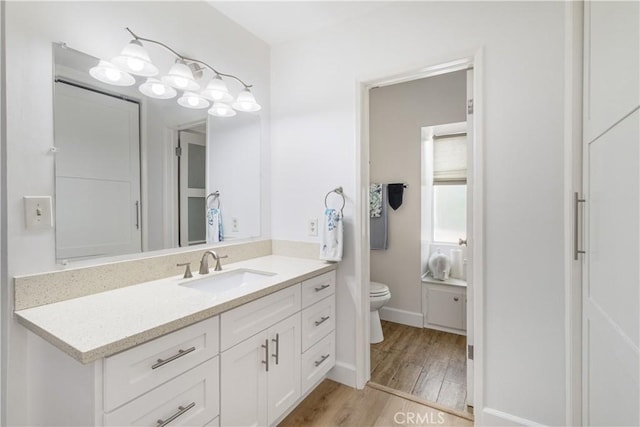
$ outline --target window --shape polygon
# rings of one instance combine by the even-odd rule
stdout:
[[[457,243],[459,238],[466,239],[466,194],[467,190],[466,179],[467,162],[466,133],[435,136],[433,137],[432,222],[432,240],[438,242]]]

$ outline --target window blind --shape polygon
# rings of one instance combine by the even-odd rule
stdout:
[[[467,176],[467,152],[466,135],[453,135],[447,136],[433,137],[433,157],[434,161],[433,176],[433,185],[444,184],[465,184]]]

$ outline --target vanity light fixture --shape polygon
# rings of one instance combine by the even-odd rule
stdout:
[[[239,111],[248,112],[254,112],[260,110],[261,106],[256,102],[255,98],[248,87],[238,94],[236,101],[232,104],[233,108]]]
[[[155,78],[147,78],[146,82],[139,86],[139,91],[147,96],[158,99],[169,99],[173,98],[177,95],[177,91],[175,89],[161,81]]]
[[[201,94],[204,98],[209,100],[218,102],[229,103],[233,102],[233,98],[225,82],[223,81],[221,76],[216,74],[216,76],[210,80],[205,89]]]
[[[252,87],[236,76],[220,72],[205,62],[197,59],[185,57],[164,43],[151,39],[140,37],[127,28],[126,29],[134,39],[125,46],[119,55],[112,59],[112,63],[101,60],[99,64],[90,70],[90,74],[95,78],[106,83],[123,86],[135,85],[135,79],[131,74],[148,78],[139,88],[140,92],[147,96],[160,99],[170,99],[177,95],[176,89],[184,91],[183,95],[178,99],[179,105],[189,108],[206,108],[210,105],[209,101],[213,101],[213,106],[208,110],[209,114],[219,117],[231,117],[236,114],[235,110],[246,112],[254,112],[261,109],[250,89]],[[159,78],[152,78],[158,74],[158,68],[152,63],[149,55],[141,42],[154,43],[168,50],[176,57],[176,61],[167,74]],[[235,102],[223,78],[233,79],[242,84],[243,88]],[[201,87],[196,80],[202,77],[203,73],[207,69],[215,74],[202,92],[196,93]]]
[[[167,75],[162,77],[162,81],[175,88],[176,89],[190,91],[196,91],[200,89],[200,85],[196,82],[190,67],[186,63],[184,60],[176,60],[175,64],[172,66]]]
[[[194,92],[186,92],[177,100],[178,104],[186,108],[199,109],[209,108],[210,103],[198,94]]]
[[[115,66],[115,65],[107,61],[100,60],[98,65],[93,67],[89,71],[90,75],[101,82],[118,86],[130,86],[136,83],[133,76]]]
[[[120,54],[112,59],[111,62],[123,70],[131,74],[147,77],[156,76],[159,72],[158,68],[153,64],[151,62],[150,57],[140,41],[136,39],[134,39],[123,48]]]

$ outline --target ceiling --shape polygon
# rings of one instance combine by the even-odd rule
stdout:
[[[391,3],[383,1],[229,1],[207,0],[210,4],[226,16],[269,44],[274,45],[286,42],[295,39],[368,13]]]

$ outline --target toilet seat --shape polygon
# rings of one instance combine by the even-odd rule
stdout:
[[[389,288],[387,285],[380,283],[371,281],[370,284],[370,296],[372,297],[388,295],[390,293]]]

